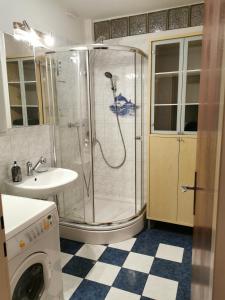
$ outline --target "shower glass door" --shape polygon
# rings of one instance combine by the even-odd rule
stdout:
[[[141,94],[136,93],[140,83],[139,81],[136,87],[137,76],[136,71],[141,61],[136,62],[136,53],[132,52],[107,49],[95,49],[90,51],[91,80],[92,100],[91,98],[92,112],[92,126],[94,134],[93,139],[94,209],[94,223],[113,223],[129,219],[135,216],[140,208],[141,202],[141,169],[139,166],[141,163],[141,116],[142,112],[141,99]]]
[[[54,86],[54,96],[55,100],[54,107],[56,119],[54,128],[56,156],[56,166],[73,170],[77,172],[79,176],[73,185],[58,196],[58,204],[60,217],[68,222],[85,223],[93,223],[93,186],[91,144],[90,105],[89,95],[88,64],[88,51],[67,51],[65,52],[59,52],[51,55],[49,61],[49,67],[54,75],[52,86]]]
[[[143,177],[143,133],[144,129],[143,106],[144,93],[143,88],[143,70],[144,60],[142,55],[135,51],[116,49],[108,47],[102,48],[94,48],[90,49],[71,50],[48,54],[46,61],[46,78],[48,89],[47,93],[53,101],[49,106],[53,107],[55,119],[54,124],[54,138],[55,160],[56,166],[71,169],[77,172],[79,176],[75,183],[58,196],[58,205],[61,222],[94,225],[107,225],[130,220],[140,213],[144,206]]]

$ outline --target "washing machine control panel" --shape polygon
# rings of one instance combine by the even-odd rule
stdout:
[[[50,230],[53,226],[58,224],[58,218],[57,214],[51,213],[44,217],[43,217],[38,221],[20,233],[19,233],[14,237],[7,241],[7,249],[8,259],[10,259],[21,253],[21,251],[25,251],[28,248],[35,242],[43,235]]]

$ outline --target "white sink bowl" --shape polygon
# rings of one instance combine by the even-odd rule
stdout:
[[[48,171],[40,173],[34,173],[34,175],[25,177],[22,182],[16,183],[12,181],[6,181],[6,186],[7,192],[13,195],[21,196],[25,197],[36,198],[46,199],[50,196],[55,195],[60,192],[61,192],[68,187],[73,184],[78,177],[78,175],[75,171],[67,169],[59,168],[49,168]]]

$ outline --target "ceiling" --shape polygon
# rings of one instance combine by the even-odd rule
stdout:
[[[127,15],[137,14],[150,11],[165,9],[167,8],[181,6],[198,3],[202,2],[202,0],[57,0],[66,10],[66,12],[72,15],[77,16],[84,18],[89,18],[93,20],[110,18]]]

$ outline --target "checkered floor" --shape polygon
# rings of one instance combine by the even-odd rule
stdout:
[[[146,229],[134,238],[128,240],[120,243],[112,244],[106,246],[102,245],[94,245],[84,244],[64,239],[61,239],[61,249],[64,290],[65,300],[136,300],[140,299],[145,300],[149,299],[164,300],[190,300],[191,269],[192,239],[191,235],[175,232],[170,230],[152,229]]]

